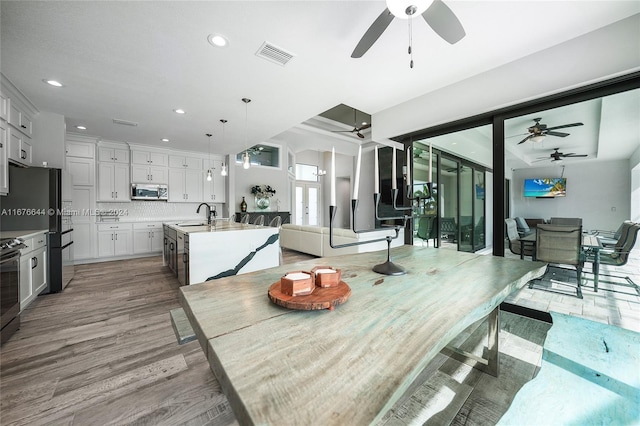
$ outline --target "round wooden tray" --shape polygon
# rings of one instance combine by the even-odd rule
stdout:
[[[301,310],[317,310],[326,309],[333,310],[335,306],[344,303],[348,299],[351,294],[351,289],[346,283],[342,281],[335,287],[316,287],[311,295],[291,296],[285,294],[280,291],[280,280],[269,287],[268,296],[271,301],[276,304],[290,309]]]

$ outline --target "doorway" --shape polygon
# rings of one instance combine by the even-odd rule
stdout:
[[[295,225],[303,225],[320,226],[320,183],[307,183],[297,182],[295,188]]]

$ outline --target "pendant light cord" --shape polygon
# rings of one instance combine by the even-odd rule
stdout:
[[[408,53],[410,56],[410,67],[412,70],[414,64],[413,60],[412,39],[412,25],[413,17],[409,16],[408,20],[408,24],[409,42]]]

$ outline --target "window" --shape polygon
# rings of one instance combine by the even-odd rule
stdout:
[[[318,166],[296,163],[296,180],[302,181],[319,182],[318,170]]]
[[[261,144],[257,144],[236,154],[236,164],[242,164],[245,151],[249,154],[251,166],[258,166],[280,168],[280,147],[275,145]]]

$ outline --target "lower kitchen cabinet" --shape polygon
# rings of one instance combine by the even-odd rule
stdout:
[[[24,239],[25,243],[27,247],[21,250],[20,265],[20,311],[24,310],[46,287],[47,283],[47,257],[46,236],[44,232]]]
[[[163,230],[161,222],[143,223],[137,223],[133,224],[133,254],[160,253],[163,249]]]
[[[98,224],[98,257],[109,257],[130,255],[132,252],[132,246],[131,242],[132,238],[132,228],[131,224],[109,223],[111,224]]]

